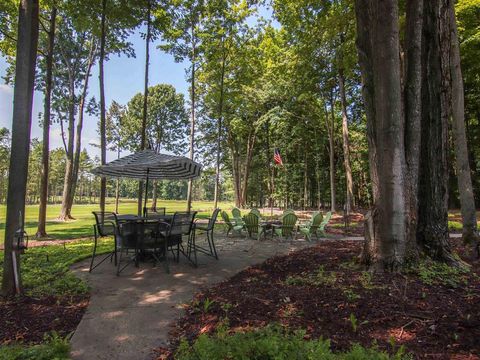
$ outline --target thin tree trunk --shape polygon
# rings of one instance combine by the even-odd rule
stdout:
[[[333,214],[336,210],[336,191],[335,176],[335,172],[334,155],[335,157],[334,148],[334,107],[333,96],[332,94],[331,103],[331,119],[329,120],[328,112],[326,112],[326,120],[328,133],[329,147],[329,162],[330,184],[331,206],[331,211]]]
[[[155,180],[153,181],[152,182],[152,197],[151,210],[155,210],[157,206],[158,191],[157,186],[157,181]]]
[[[85,103],[88,91],[89,81],[90,76],[92,67],[94,63],[95,58],[96,46],[93,38],[88,59],[87,69],[85,75],[83,86],[82,94],[80,99],[78,111],[78,119],[75,138],[75,150],[73,166],[72,186],[71,186],[69,195],[68,204],[68,213],[71,214],[71,210],[73,205],[76,189],[77,183],[80,164],[81,146],[82,133],[84,114]]]
[[[46,226],[46,217],[48,198],[49,157],[49,149],[51,106],[52,80],[53,78],[53,57],[55,38],[57,9],[53,6],[50,16],[50,24],[48,34],[48,46],[46,58],[46,71],[44,99],[43,137],[42,152],[42,165],[41,174],[40,197],[39,210],[38,225],[36,235],[37,238],[47,237]]]
[[[247,202],[248,186],[248,182],[249,180],[251,163],[253,158],[253,152],[256,136],[254,130],[251,131],[254,132],[250,134],[247,141],[247,152],[244,170],[243,184],[241,190],[241,198],[240,203],[242,207],[245,207]]]
[[[195,47],[193,47],[192,65],[191,74],[191,117],[190,140],[190,159],[193,160],[194,158],[194,150],[195,128],[195,69]],[[190,179],[188,182],[187,197],[187,211],[190,212],[192,203],[192,194],[193,180]],[[192,28],[192,39],[194,35],[193,25]]]
[[[99,79],[100,101],[100,137],[101,159],[101,165],[106,164],[106,111],[105,96],[104,73],[105,50],[106,34],[106,14],[107,0],[102,0],[101,27],[100,49],[99,62]],[[100,210],[105,212],[106,188],[106,178],[101,176],[100,189]]]
[[[349,138],[348,123],[347,110],[347,106],[345,88],[345,82],[344,71],[342,66],[340,66],[338,71],[339,79],[339,87],[341,103],[342,113],[342,136],[343,142],[344,162],[346,181],[346,209],[347,215],[349,215],[353,206],[355,206],[355,202],[353,192],[353,182],[351,166],[350,161]],[[339,61],[343,61],[342,59]]]
[[[75,111],[75,88],[72,70],[68,68],[69,72],[69,96],[68,100],[69,104],[68,117],[69,117],[68,126],[68,143],[65,149],[66,153],[66,161],[64,183],[61,208],[60,214],[57,220],[65,221],[73,218],[70,213],[69,198],[73,182],[73,167],[74,157]]]
[[[120,181],[117,177],[116,183],[115,202],[115,213],[118,213],[119,202],[120,190]],[[120,147],[117,143],[117,159],[121,158],[120,157]]]
[[[146,144],[146,129],[147,125],[148,105],[148,94],[149,72],[149,47],[151,39],[151,4],[150,0],[147,0],[147,32],[145,42],[145,66],[144,87],[143,110],[142,116],[141,143],[140,148],[144,151]],[[138,215],[142,215],[143,211],[143,201],[142,197],[144,185],[143,181],[139,181],[138,193],[137,208]],[[147,193],[144,195],[147,196]]]
[[[450,37],[451,47],[450,60],[452,107],[453,131],[454,145],[456,160],[455,162],[458,180],[463,226],[463,239],[465,243],[478,244],[478,238],[476,212],[468,153],[467,140],[465,128],[465,118],[464,113],[465,109],[463,80],[462,76],[459,45],[453,0],[448,0],[449,12]]]
[[[39,5],[37,0],[21,0],[19,6],[19,18],[18,23],[15,76],[11,153],[9,172],[5,234],[2,284],[2,295],[11,296],[18,292],[22,292],[19,261],[18,253],[14,252],[15,233],[19,228],[23,229],[24,223],[20,223],[19,214],[22,214],[22,220],[25,220],[25,200],[28,175],[28,167],[33,98],[38,37]],[[18,283],[15,285],[15,274],[18,274]]]
[[[218,122],[217,130],[216,167],[215,185],[214,204],[214,208],[217,208],[219,200],[220,194],[220,165],[221,143],[221,136],[223,113],[224,89],[225,62],[225,52],[222,61],[221,73],[220,86],[220,92]]]

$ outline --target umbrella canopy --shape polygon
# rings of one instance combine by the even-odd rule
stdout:
[[[201,165],[183,156],[179,156],[156,153],[154,150],[146,149],[113,161],[107,164],[98,167],[92,170],[93,174],[105,177],[128,178],[136,179],[140,180],[145,179],[155,179],[162,180],[166,179],[179,180],[183,180],[194,179],[200,176],[201,169]]]

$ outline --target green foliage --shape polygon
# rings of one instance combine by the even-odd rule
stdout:
[[[285,281],[286,285],[301,286],[309,285],[314,286],[323,286],[327,285],[332,286],[336,283],[337,277],[336,272],[330,271],[325,271],[323,266],[320,266],[316,273],[312,274],[306,274],[302,276],[289,276]]]
[[[321,339],[311,340],[305,340],[305,331],[285,332],[278,326],[269,326],[252,332],[228,334],[225,328],[219,329],[215,335],[211,336],[202,333],[191,347],[186,340],[182,341],[174,358],[181,360],[214,360],[233,359],[266,360],[270,359],[281,360],[299,359],[312,360],[322,359],[327,360],[367,360],[410,359],[405,354],[402,347],[392,356],[375,348],[368,349],[358,345],[353,345],[350,351],[343,353],[333,353],[330,349],[330,341]]]
[[[349,302],[352,302],[357,300],[362,297],[361,296],[353,291],[353,289],[349,288],[345,289],[343,291],[344,296],[346,297]]]
[[[170,151],[176,153],[180,153],[185,150],[188,125],[188,117],[185,110],[185,103],[183,94],[179,94],[172,85],[162,84],[149,87],[147,100],[148,108],[146,132],[148,145],[156,151]],[[138,93],[129,101],[125,115],[122,119],[122,136],[128,149],[132,151],[137,151],[141,142],[141,134],[143,110],[143,93]]]
[[[203,305],[203,312],[207,314],[210,308],[215,302],[215,300],[212,300],[208,298],[204,300]]]
[[[84,240],[76,242],[70,243],[64,245],[58,245],[43,247],[29,248],[21,258],[22,280],[27,296],[66,295],[79,295],[88,293],[89,289],[85,281],[80,279],[70,272],[69,267],[75,263],[91,256],[93,244],[91,240]],[[100,241],[97,250],[99,254],[113,250],[113,240],[106,239]],[[0,257],[3,263],[3,252]]]
[[[423,260],[416,269],[412,269],[426,285],[441,285],[455,288],[463,284],[466,284],[469,272],[469,270],[458,267],[453,267],[447,264],[428,260]]]
[[[62,338],[55,333],[51,334],[53,335],[47,336],[42,344],[30,346],[18,345],[5,345],[0,347],[0,360],[67,360],[70,358],[69,354],[70,348],[68,338]]]

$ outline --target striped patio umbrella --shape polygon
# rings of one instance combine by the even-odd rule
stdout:
[[[123,178],[129,178],[141,180],[146,180],[146,191],[148,188],[148,183],[149,179],[160,180],[188,180],[198,178],[200,175],[202,166],[186,157],[158,153],[150,149],[146,149],[124,157],[120,158],[109,163],[98,167],[92,170],[93,174],[104,177]],[[147,196],[145,196],[145,208],[146,206]]]

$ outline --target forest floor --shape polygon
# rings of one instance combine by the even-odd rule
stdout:
[[[181,337],[192,343],[201,334],[214,334],[218,326],[228,325],[229,333],[243,332],[264,327],[272,323],[279,324],[286,329],[306,329],[306,339],[320,338],[330,339],[333,351],[346,351],[355,343],[368,347],[375,344],[381,350],[393,353],[402,345],[418,359],[480,359],[480,261],[468,259],[472,269],[468,272],[432,263],[423,263],[415,270],[403,273],[372,274],[361,270],[355,262],[362,244],[357,241],[321,241],[317,246],[300,250],[291,254],[272,258],[259,265],[248,268],[229,279],[197,294],[189,305],[185,307],[185,314],[171,329],[171,348],[158,349],[159,359],[172,357]],[[461,243],[459,238],[451,241],[454,251],[463,258],[468,257],[468,250]]]

